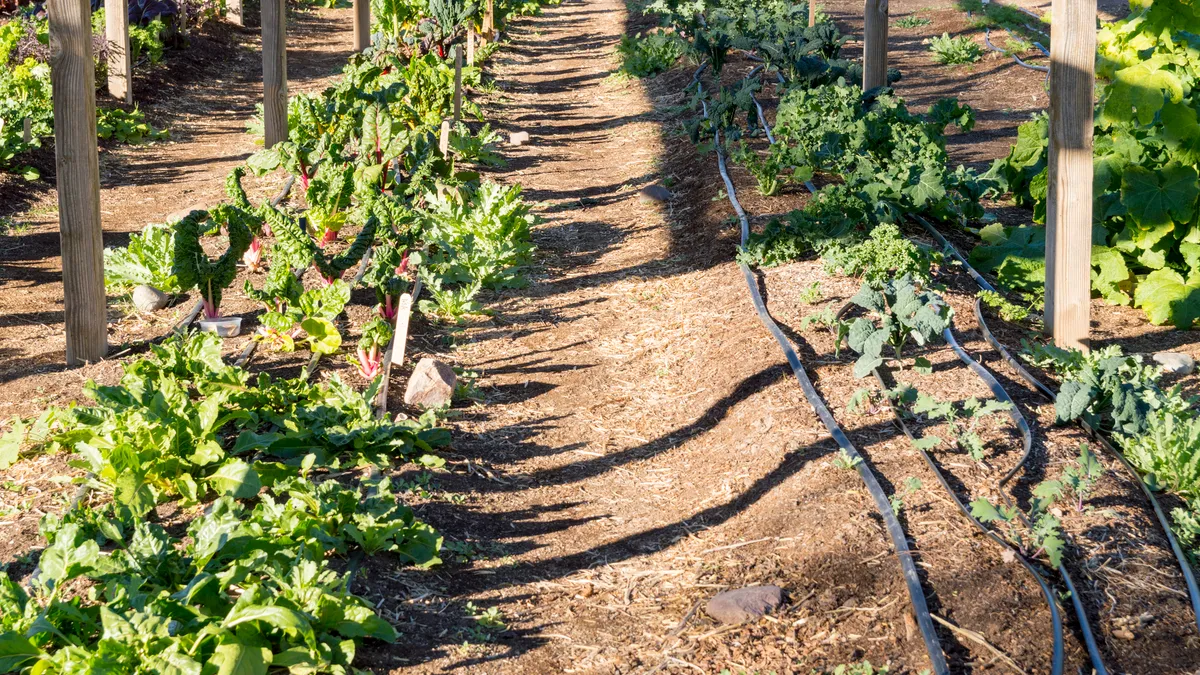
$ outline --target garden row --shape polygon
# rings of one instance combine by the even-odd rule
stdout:
[[[434,452],[450,440],[433,409],[416,420],[380,416],[374,402],[385,382],[380,361],[395,326],[407,322],[396,300],[422,281],[432,297],[419,306],[432,317],[453,319],[478,310],[481,290],[520,284],[534,218],[518,192],[482,179],[475,167],[499,163],[495,141],[474,104],[458,99],[452,50],[482,18],[474,4],[395,4],[373,18],[382,30],[371,47],[350,59],[338,84],[319,94],[295,96],[289,103],[289,139],[257,154],[229,176],[226,202],[133,236],[129,247],[106,254],[106,279],[114,289],[149,283],[175,294],[194,290],[208,319],[220,319],[222,301],[239,275],[246,294],[264,307],[252,318],[255,341],[274,351],[306,348],[314,358],[298,378],[285,380],[224,363],[222,339],[213,333],[181,331],[125,366],[119,385],[87,387],[90,404],[46,411],[35,420],[15,422],[0,444],[4,467],[32,452],[70,452],[70,465],[84,473],[73,508],[40,524],[47,542],[26,590],[6,573],[0,583],[0,672],[208,672],[349,672],[364,639],[398,640],[397,631],[350,591],[354,572],[367,555],[390,555],[398,564],[437,565],[442,538],[397,499],[386,474],[401,463],[441,464]],[[317,359],[342,352],[343,315],[358,283],[369,289],[375,316],[354,329],[361,337],[352,357],[368,386],[359,392],[335,375],[315,382]],[[245,170],[263,174],[283,169],[304,196],[300,209],[271,202],[253,206],[240,186]],[[496,18],[537,10],[537,4],[496,4]],[[478,65],[460,72],[467,87],[485,88]],[[342,277],[357,264],[361,274],[351,282]]]
[[[1094,642],[1088,624],[1100,611],[1082,604],[1063,562],[1069,558],[1075,575],[1086,569],[1084,542],[1070,534],[1064,520],[1088,521],[1089,495],[1102,479],[1102,464],[1085,445],[1057,479],[1020,487],[1027,496],[1018,503],[1002,486],[1022,468],[1032,446],[1027,424],[998,384],[991,389],[996,399],[939,400],[906,383],[882,384],[893,375],[929,376],[933,371],[928,347],[945,338],[968,366],[973,364],[954,342],[950,291],[961,293],[960,272],[934,247],[916,245],[900,229],[918,219],[963,228],[988,217],[979,201],[1002,192],[998,167],[983,175],[962,167],[948,168],[944,133],[950,123],[967,131],[974,121],[971,111],[950,100],[938,101],[925,116],[912,114],[887,87],[867,92],[850,83],[861,78],[859,66],[837,58],[843,39],[831,24],[805,25],[806,9],[766,3],[709,7],[704,14],[658,2],[650,8],[662,14],[671,31],[625,43],[624,54],[654,60],[654,43],[687,45],[643,71],[665,70],[683,50],[712,70],[720,88],[694,98],[698,114],[688,125],[694,140],[740,163],[764,196],[780,193],[790,184],[805,184],[815,193],[805,206],[751,234],[745,219],[741,262],[769,266],[804,258],[814,252],[826,260],[828,270],[861,279],[862,286],[845,307],[829,307],[804,322],[827,325],[834,354],[845,344],[859,355],[853,369],[856,379],[876,374],[882,389],[859,388],[848,408],[891,407],[918,432],[912,441],[956,503],[970,502],[969,517],[1023,557],[1058,568],[1072,601],[1092,665],[1102,672],[1105,653]],[[1112,349],[1086,359],[1077,353],[1049,352],[1080,384],[1065,383],[1058,408],[1061,422],[1087,413],[1098,428],[1112,429],[1112,418],[1103,417],[1115,405],[1136,407],[1136,421],[1124,433],[1143,430],[1157,418],[1159,436],[1138,446],[1122,435],[1129,459],[1155,488],[1168,487],[1182,498],[1195,498],[1192,452],[1179,448],[1196,416],[1189,401],[1156,387],[1157,371]],[[982,432],[990,416],[1006,410],[1025,435],[1023,456],[1011,471],[996,472]],[[1031,312],[992,290],[979,295],[1008,318],[1030,323]],[[1194,546],[1195,507],[1175,510],[1173,523],[1180,538]],[[968,489],[953,490],[938,466],[954,455],[960,452],[974,464],[950,481]],[[762,64],[744,78],[720,77],[739,50]],[[779,97],[772,132],[755,95],[772,87]],[[972,261],[994,254],[996,226],[984,231],[990,245],[980,246]],[[1052,671],[1063,668],[1061,642],[1056,640]],[[952,286],[940,293],[933,289],[939,280]],[[941,654],[929,649],[937,672]],[[858,457],[845,455],[842,462],[853,467]],[[810,181],[816,176],[825,186],[818,191]],[[1118,377],[1128,383],[1114,395]],[[763,81],[775,74],[780,86]],[[1030,357],[1044,362],[1046,350]],[[928,453],[941,450],[935,463]]]

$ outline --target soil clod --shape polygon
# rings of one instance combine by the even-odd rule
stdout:
[[[722,623],[729,624],[740,624],[762,617],[777,608],[783,602],[783,590],[774,584],[763,586],[751,586],[722,592],[712,598],[706,606],[706,612],[713,618]]]

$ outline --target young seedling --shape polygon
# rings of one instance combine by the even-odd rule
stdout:
[[[892,509],[898,516],[904,508],[904,499],[924,487],[921,480],[915,477],[907,477],[902,486],[890,499]]]
[[[847,470],[855,470],[858,465],[863,461],[860,458],[854,457],[848,453],[845,449],[841,449],[838,454],[833,460],[834,466],[840,469]]]
[[[808,286],[801,293],[799,297],[800,301],[806,304],[812,305],[822,300],[823,294],[820,282],[817,281]]]
[[[1036,558],[1044,554],[1051,565],[1055,567],[1060,565],[1065,544],[1061,532],[1061,521],[1049,511],[1050,507],[1062,495],[1062,485],[1057,481],[1045,481],[1034,488],[1027,525],[1015,507],[994,504],[984,497],[970,502],[971,514],[982,523],[991,524],[1027,558]]]
[[[1081,445],[1080,454],[1076,461],[1065,469],[1061,481],[1063,488],[1071,495],[1073,503],[1077,512],[1085,511],[1085,502],[1093,487],[1105,471],[1097,458],[1086,442]]]
[[[977,430],[979,423],[988,417],[1011,409],[1011,404],[993,399],[982,401],[974,397],[967,399],[957,408],[953,403],[938,401],[936,398],[919,393],[909,409],[912,414],[925,414],[928,420],[945,422],[952,429],[954,445],[960,450],[968,453],[974,461],[982,463],[984,459],[984,444]],[[927,436],[914,442],[920,449],[929,450],[939,445],[944,441],[938,436]]]

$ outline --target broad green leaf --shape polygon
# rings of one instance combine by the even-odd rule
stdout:
[[[1006,520],[991,502],[984,498],[980,498],[973,501],[969,504],[972,516],[983,523]]]
[[[18,459],[20,450],[25,439],[25,424],[18,418],[13,418],[11,428],[0,437],[0,470],[6,469],[13,465]]]
[[[261,483],[258,475],[252,467],[241,459],[232,459],[224,464],[208,479],[216,493],[223,495],[228,495],[236,499],[248,499],[256,496],[261,488]]]
[[[1200,318],[1200,284],[1187,283],[1177,271],[1169,269],[1160,269],[1148,274],[1137,286],[1135,290],[1134,304],[1144,309],[1152,324],[1159,325],[1172,321],[1180,329],[1189,329],[1195,320]]]
[[[310,318],[304,320],[301,325],[302,329],[307,333],[310,350],[315,353],[327,355],[335,353],[340,348],[342,340],[341,335],[333,323],[325,319]]]
[[[26,665],[42,656],[43,652],[26,637],[12,631],[0,633],[0,671],[5,673],[16,672]]]
[[[217,647],[212,659],[212,663],[218,666],[217,675],[267,675],[269,666],[273,658],[272,652],[268,648],[233,642],[228,642]]]
[[[1130,214],[1140,227],[1147,228],[1171,224],[1176,221],[1185,222],[1191,220],[1200,187],[1197,183],[1198,175],[1194,167],[1177,164],[1169,164],[1160,170],[1152,170],[1139,166],[1128,167],[1123,175],[1121,194]]]

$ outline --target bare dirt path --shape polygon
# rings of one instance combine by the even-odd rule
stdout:
[[[502,300],[492,321],[465,331],[452,358],[476,373],[484,405],[464,412],[455,432],[458,472],[437,478],[440,489],[470,494],[467,505],[424,504],[419,513],[452,538],[467,542],[473,562],[452,561],[433,573],[376,569],[366,589],[405,633],[400,644],[370,656],[378,673],[402,666],[423,673],[467,666],[471,672],[551,673],[680,670],[676,659],[695,659],[707,673],[741,662],[787,665],[796,647],[795,629],[749,640],[761,627],[716,640],[703,637],[716,625],[693,607],[723,587],[778,582],[796,596],[827,605],[891,605],[879,613],[839,619],[855,636],[887,634],[889,658],[924,662],[919,637],[907,637],[901,614],[907,600],[880,526],[855,473],[830,469],[834,446],[820,427],[753,310],[732,255],[734,229],[712,216],[716,183],[689,170],[691,145],[671,132],[654,110],[683,100],[679,87],[607,83],[613,48],[627,27],[626,7],[617,0],[571,1],[512,27],[495,75],[503,91],[493,101],[488,117],[531,134],[533,142],[518,152],[503,179],[523,183],[530,198],[543,201],[547,222],[534,234],[544,268],[529,288]],[[805,666],[847,661],[873,643],[836,638],[815,650]],[[510,627],[482,641],[467,601],[479,608],[497,606]],[[664,209],[638,201],[638,188],[670,178],[678,196]],[[780,620],[795,621],[810,611],[796,606]]]
[[[222,200],[225,176],[258,148],[245,128],[261,98],[260,34],[253,30],[240,31],[223,24],[193,36],[188,50],[169,52],[166,62],[135,74],[135,99],[150,121],[171,131],[171,141],[149,145],[104,147],[100,157],[101,208],[105,246],[125,245],[129,233],[184,209],[205,208]],[[0,384],[16,389],[0,405],[0,416],[34,414],[47,405],[79,396],[80,375],[61,375],[64,349],[61,272],[56,193],[49,182],[37,190],[8,175],[0,180],[0,215],[20,230],[0,240]],[[351,9],[293,11],[289,16],[289,84],[291,93],[323,89],[338,74],[351,52]],[[150,326],[136,317],[126,317],[129,307],[110,306],[110,346],[132,338],[161,334],[170,326]],[[251,196],[260,199],[279,190],[279,177],[246,180]],[[112,105],[101,96],[97,105]],[[181,305],[176,312],[181,315],[189,308]]]

